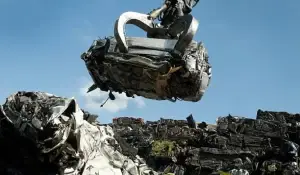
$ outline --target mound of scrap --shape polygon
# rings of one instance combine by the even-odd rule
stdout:
[[[144,121],[140,118],[133,118],[127,117],[115,118],[111,124],[101,124],[96,120],[97,116],[82,110],[74,98],[65,98],[42,92],[30,92],[20,91],[8,97],[5,103],[0,106],[0,175],[54,175],[58,174],[67,175],[156,175],[183,175],[228,174],[235,175],[266,174],[278,174],[282,175],[299,174],[298,155],[300,141],[298,131],[300,119],[300,115],[283,112],[274,112],[258,110],[256,119],[231,116],[219,117],[215,126],[204,122],[196,123],[191,115],[184,120],[161,119],[157,121]]]

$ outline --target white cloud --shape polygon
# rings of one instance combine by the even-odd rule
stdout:
[[[81,88],[80,89],[80,96],[83,97],[84,103],[84,108],[91,111],[96,111],[100,109],[101,104],[106,100],[108,96],[108,92],[101,91],[98,89],[88,93],[86,93],[88,88],[92,85],[92,82],[88,83],[85,83],[83,87]],[[106,103],[101,109],[105,110],[109,112],[118,112],[118,111],[126,109],[131,102],[139,108],[144,108],[145,104],[144,100],[140,97],[131,98],[127,97],[124,93],[121,94],[117,93],[113,93],[116,98],[115,100],[108,100]]]

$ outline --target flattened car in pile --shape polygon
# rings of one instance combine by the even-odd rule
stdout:
[[[134,12],[124,12],[115,23],[114,37],[108,37],[101,39],[95,40],[90,48],[86,52],[81,55],[81,59],[85,61],[87,69],[95,84],[90,87],[89,91],[99,88],[100,90],[113,92],[124,93],[129,97],[140,96],[150,99],[159,100],[169,100],[173,101],[180,100],[196,102],[200,100],[205,92],[209,84],[211,76],[211,67],[208,61],[208,55],[203,43],[194,41],[193,38],[198,28],[198,22],[192,15],[187,15],[182,19],[187,23],[178,38],[172,39],[165,37],[144,38],[140,37],[126,37],[124,31],[126,24],[133,24],[147,32],[148,36],[158,33],[165,33],[169,29],[159,27],[150,19],[148,15]]]

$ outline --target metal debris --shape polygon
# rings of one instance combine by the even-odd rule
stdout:
[[[204,122],[200,123],[195,128],[194,120],[192,116],[187,117],[187,121],[183,120],[162,119],[158,121],[141,123],[134,122],[136,119],[123,118],[117,118],[118,122],[112,124],[115,135],[119,135],[116,139],[120,142],[127,143],[126,147],[136,150],[137,154],[145,159],[148,165],[160,173],[169,173],[187,175],[200,175],[216,174],[245,175],[278,174],[282,175],[295,174],[299,174],[298,158],[299,144],[300,142],[297,122],[299,114],[294,115],[288,113],[263,111],[259,110],[257,115],[257,119],[253,119],[233,116],[219,117],[216,126],[209,125]]]
[[[74,98],[64,98],[41,92],[26,92],[22,91],[8,97],[5,103],[1,106],[0,117],[0,139],[1,144],[0,173],[5,174],[36,175],[35,174],[51,175],[58,174],[79,175],[99,174],[112,175],[142,175],[153,171],[146,165],[141,163],[143,160],[137,156],[130,158],[120,153],[118,144],[114,138],[113,129],[109,126],[100,126],[96,119],[98,117],[80,109]]]
[[[257,111],[257,119],[232,116],[219,117],[215,126],[204,122],[196,123],[191,114],[185,120],[161,119],[157,121],[145,121],[141,118],[123,117],[113,119],[112,124],[100,124],[97,120],[97,116],[80,109],[75,99],[59,97],[44,92],[28,92],[22,91],[9,96],[4,104],[0,106],[0,148],[1,152],[0,163],[0,174],[33,175],[37,174],[50,175],[88,175],[92,174],[115,175],[206,175],[210,174],[235,175],[254,175],[277,174],[284,175],[299,174],[298,156],[300,140],[298,119],[300,115],[283,112]]]

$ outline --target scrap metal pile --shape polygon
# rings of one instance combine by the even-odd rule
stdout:
[[[257,111],[257,119],[244,118],[231,116],[219,117],[216,125],[209,125],[204,122],[196,124],[191,114],[186,120],[161,119],[153,122],[145,122],[140,118],[115,118],[111,124],[99,124],[96,120],[97,116],[80,109],[75,99],[64,98],[41,92],[26,92],[22,91],[8,97],[6,101],[0,108],[0,148],[1,152],[0,161],[0,174],[15,175],[33,175],[38,174],[53,175],[57,174],[86,175],[94,174],[105,175],[182,175],[229,174],[233,175],[264,174],[299,174],[298,158],[299,130],[300,115],[281,112]]]
[[[271,112],[258,110],[257,115],[257,119],[243,118],[230,116],[218,118],[216,126],[208,125],[204,122],[196,124],[191,115],[185,120],[162,119],[155,122],[138,123],[136,119],[124,118],[115,119],[113,126],[116,140],[124,144],[125,149],[131,148],[131,151],[127,154],[132,156],[137,154],[147,160],[147,164],[155,170],[159,172],[170,173],[181,175],[216,174],[248,175],[249,174],[279,174],[283,175],[294,174],[300,174],[298,163],[299,128],[300,114],[295,115],[284,112]]]
[[[88,113],[80,109],[75,99],[64,98],[41,92],[26,92],[22,91],[8,97],[6,101],[0,108],[0,146],[1,150],[0,163],[0,175],[58,175],[88,175],[92,174],[105,175],[138,175],[141,173],[146,174],[152,170],[146,166],[138,156],[130,158],[125,156],[119,151],[118,151],[112,128],[108,126],[100,126],[96,120],[97,116]]]

